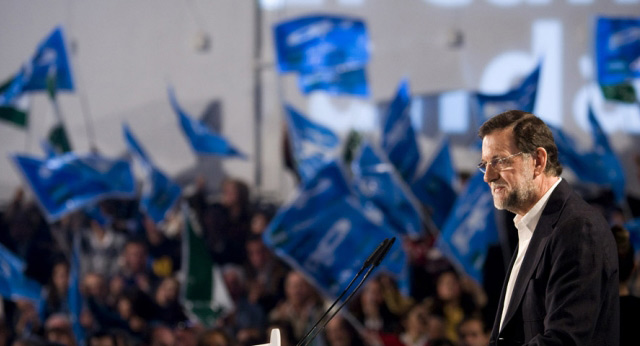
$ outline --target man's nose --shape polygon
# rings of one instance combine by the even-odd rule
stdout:
[[[489,183],[498,179],[499,175],[497,171],[493,168],[493,166],[488,164],[487,166],[486,164],[486,169],[484,175],[484,181],[487,183]]]

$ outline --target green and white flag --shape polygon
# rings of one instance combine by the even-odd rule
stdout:
[[[17,95],[10,96],[9,90],[14,79],[11,78],[0,86],[0,119],[11,123],[21,128],[26,128],[28,125],[28,115],[30,103],[30,96],[25,93],[20,93]]]
[[[56,152],[60,154],[68,152],[72,150],[68,135],[65,128],[60,109],[56,96],[57,96],[57,70],[54,66],[50,68],[46,79],[47,93],[51,101],[53,109],[54,109],[55,123],[50,130],[47,137],[48,140]]]
[[[218,265],[213,261],[202,237],[202,230],[194,212],[185,205],[183,209],[183,214],[185,225],[183,232],[182,253],[182,266],[184,274],[184,280],[182,293],[184,305],[190,318],[196,319],[208,327],[214,326],[216,320],[224,316],[233,309],[234,305],[223,280],[221,271]]]

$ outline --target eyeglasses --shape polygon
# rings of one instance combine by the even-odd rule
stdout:
[[[486,173],[487,168],[490,164],[493,168],[497,170],[501,170],[503,167],[508,161],[510,159],[516,156],[523,154],[525,152],[518,152],[518,153],[502,158],[495,158],[488,162],[482,162],[477,165],[478,169],[483,173]]]

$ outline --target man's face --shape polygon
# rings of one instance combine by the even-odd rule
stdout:
[[[492,165],[487,165],[487,169],[484,177],[485,182],[489,184],[494,201],[494,204],[497,209],[505,209],[517,214],[523,215],[532,207],[535,202],[534,167],[534,162],[529,154],[516,155],[496,167]],[[482,145],[482,158],[483,162],[490,162],[494,159],[498,159],[505,158],[520,152],[517,147],[513,137],[512,128],[506,128],[506,129],[494,131],[483,138]]]

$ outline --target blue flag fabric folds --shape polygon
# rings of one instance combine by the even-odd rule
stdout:
[[[324,165],[331,160],[334,152],[339,146],[340,142],[339,137],[329,129],[310,120],[287,104],[285,107],[288,132],[294,157],[301,179],[303,183],[311,180],[318,170]]]
[[[411,188],[415,196],[426,206],[431,210],[431,218],[437,227],[442,228],[456,200],[457,194],[455,190],[456,173],[451,156],[449,142],[446,138],[442,143],[440,149],[432,160],[430,164],[423,174],[419,174],[411,184]]]
[[[154,166],[149,157],[132,132],[127,124],[123,124],[123,135],[128,151],[141,163],[144,168]]]
[[[73,78],[62,27],[56,27],[48,37],[44,41],[40,43],[33,57],[27,61],[14,78],[9,87],[4,93],[0,94],[0,104],[8,104],[28,91],[48,91],[47,81],[53,74],[55,77],[55,90],[74,90],[74,85]]]
[[[369,218],[364,212],[357,199],[352,193],[340,167],[334,162],[327,165],[308,183],[302,186],[294,198],[282,207],[267,228],[263,236],[264,242],[292,266],[302,271],[315,285],[320,291],[329,296],[336,297],[345,287],[362,266],[365,260],[383,239],[395,236],[394,232],[378,220]],[[399,286],[404,292],[408,292],[408,279],[406,265],[406,257],[401,246],[395,245],[379,267],[395,276]]]
[[[489,246],[498,242],[498,234],[496,226],[494,203],[489,186],[485,183],[483,174],[478,173],[470,179],[466,188],[458,198],[449,217],[446,222],[435,245],[444,252],[452,261],[460,266],[470,276],[482,284],[482,271]]]
[[[144,183],[140,204],[142,211],[151,218],[154,222],[158,223],[164,220],[167,214],[179,200],[181,195],[181,188],[164,174],[163,172],[153,166],[149,171],[147,181]]]
[[[171,105],[178,116],[181,127],[190,144],[195,151],[200,154],[210,154],[228,157],[234,157],[246,159],[246,155],[241,152],[237,149],[225,138],[215,133],[202,123],[194,119],[185,113],[179,105],[175,96],[172,88],[168,88],[168,92]]]
[[[313,91],[322,90],[332,94],[346,94],[364,97],[369,97],[369,90],[367,81],[365,68],[359,66],[351,67],[346,65],[338,67],[327,67],[310,70],[304,70],[300,72],[299,83],[299,88],[304,94],[308,94]]]
[[[396,94],[392,102],[389,106],[382,120],[382,148],[391,162],[396,168],[405,181],[412,181],[420,158],[420,153],[418,147],[415,133],[412,127],[408,111],[410,100],[408,81],[403,80],[398,87]]]
[[[35,303],[37,308],[42,301],[42,288],[38,282],[25,276],[24,273],[25,265],[23,261],[9,250],[4,245],[0,244],[0,295],[10,300],[23,299],[28,299]]]
[[[314,15],[283,22],[274,27],[274,33],[279,72],[302,71],[307,71],[322,67],[334,67],[346,64],[356,64],[363,67],[369,60],[368,43],[368,35],[364,22],[355,18],[321,15]]]
[[[121,197],[129,198],[135,196],[135,182],[130,163],[122,160],[113,160],[94,154],[79,156],[71,152],[66,154],[47,159],[42,159],[21,155],[13,155],[13,161],[24,177],[26,182],[31,188],[48,221],[52,222],[71,212],[96,202],[104,198]]]
[[[598,82],[602,85],[613,85],[620,84],[634,78],[640,77],[640,34],[640,18],[612,18],[600,17],[597,19],[596,40],[596,47]]]
[[[158,223],[164,220],[169,210],[174,206],[181,196],[181,188],[168,177],[158,168],[153,163],[145,151],[127,125],[123,123],[123,135],[129,151],[141,164],[147,175],[146,180],[143,185],[142,194],[140,204],[141,210],[155,222]]]
[[[402,236],[417,237],[422,236],[422,221],[420,209],[408,188],[396,172],[392,165],[380,156],[368,142],[362,146],[360,153],[352,163],[352,170],[354,174],[354,187],[366,201],[370,201],[381,210],[389,224],[393,226],[396,232]]]
[[[588,118],[592,129],[593,147],[591,151],[583,151],[579,150],[577,145],[571,137],[558,128],[551,127],[556,144],[558,148],[560,163],[570,168],[581,181],[588,182],[609,187],[613,192],[617,201],[620,202],[625,198],[625,181],[624,172],[621,163],[612,149],[591,108],[589,108]]]
[[[491,95],[480,93],[475,94],[478,103],[477,122],[478,127],[488,119],[493,116],[506,111],[515,109],[533,113],[537,94],[541,67],[540,63],[522,82],[519,86],[511,90],[504,94],[498,95]]]

